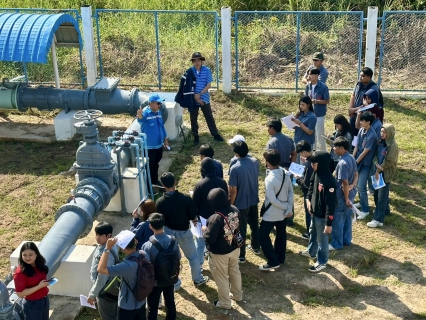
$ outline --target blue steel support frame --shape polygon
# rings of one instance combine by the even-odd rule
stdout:
[[[380,88],[382,73],[382,63],[384,48],[384,36],[386,28],[385,26],[386,22],[386,11],[383,12],[382,23],[382,27],[380,44],[379,61],[379,68],[378,81],[377,83]]]
[[[219,38],[218,22],[220,19],[216,11],[176,10],[142,10],[120,9],[96,9],[93,17],[96,19],[96,23],[98,42],[98,53],[100,76],[104,77],[103,68],[100,35],[99,14],[103,12],[116,13],[130,12],[133,13],[150,13],[154,14],[154,24],[156,36],[156,48],[158,80],[157,85],[161,91],[162,86],[161,77],[161,60],[159,40],[159,30],[158,15],[159,13],[174,14],[210,14],[214,15],[215,26],[215,49],[216,57],[215,61],[216,81],[216,88],[219,88],[219,58],[218,56],[219,52],[218,48],[219,44],[218,36]],[[149,86],[156,86],[149,84],[143,84]]]
[[[328,14],[355,15],[359,15],[360,23],[358,58],[358,75],[361,69],[362,57],[363,27],[363,19],[364,15],[362,11],[235,11],[234,15],[235,37],[235,46],[236,54],[235,52],[236,70],[235,79],[236,89],[266,89],[289,90],[294,90],[298,91],[298,74],[299,70],[298,65],[299,60],[300,38],[300,22],[302,14],[313,14],[315,15]],[[263,14],[267,15],[272,14],[297,14],[296,55],[296,81],[295,88],[277,87],[272,88],[266,87],[257,87],[239,86],[239,62],[238,39],[238,14]],[[333,89],[339,91],[345,91],[349,89]]]

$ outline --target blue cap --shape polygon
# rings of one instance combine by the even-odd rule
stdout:
[[[153,94],[149,97],[149,101],[150,103],[153,102],[162,102],[166,100],[161,98],[159,98],[161,97],[157,94]]]

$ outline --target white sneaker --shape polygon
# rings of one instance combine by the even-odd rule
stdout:
[[[355,203],[354,206],[358,209],[362,208],[361,207],[361,205],[358,201],[358,203]]]
[[[336,250],[330,243],[329,246],[329,251],[335,251]]]
[[[383,223],[380,222],[373,219],[372,221],[367,223],[367,226],[372,228],[381,227],[383,226]]]
[[[363,212],[361,211],[357,218],[359,220],[365,219],[369,214],[369,212]]]

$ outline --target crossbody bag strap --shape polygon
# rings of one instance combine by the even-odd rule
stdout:
[[[223,217],[226,223],[230,229],[231,230],[232,230],[230,226],[229,222],[226,216],[225,216],[220,212],[215,212],[218,214]]]
[[[283,172],[283,177],[280,188],[276,195],[276,197],[277,199],[282,189],[285,179],[286,175],[284,169],[282,170]]]

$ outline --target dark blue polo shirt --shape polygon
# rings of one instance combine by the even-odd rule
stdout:
[[[308,83],[305,89],[305,95],[306,95],[312,98],[310,99],[323,100],[327,100],[330,98],[329,95],[329,90],[326,84],[322,82],[318,81],[316,85],[315,84],[314,92],[312,92],[312,84]],[[321,104],[314,104],[313,106],[316,117],[323,117],[326,115],[327,109],[327,105]]]
[[[306,114],[302,113],[301,114],[298,119],[299,120],[310,130],[314,131],[311,136],[306,133],[298,126],[295,127],[294,140],[294,141],[296,145],[299,141],[304,140],[310,143],[310,144],[314,144],[315,142],[315,129],[317,121],[317,119],[314,113],[310,111],[309,110]]]

